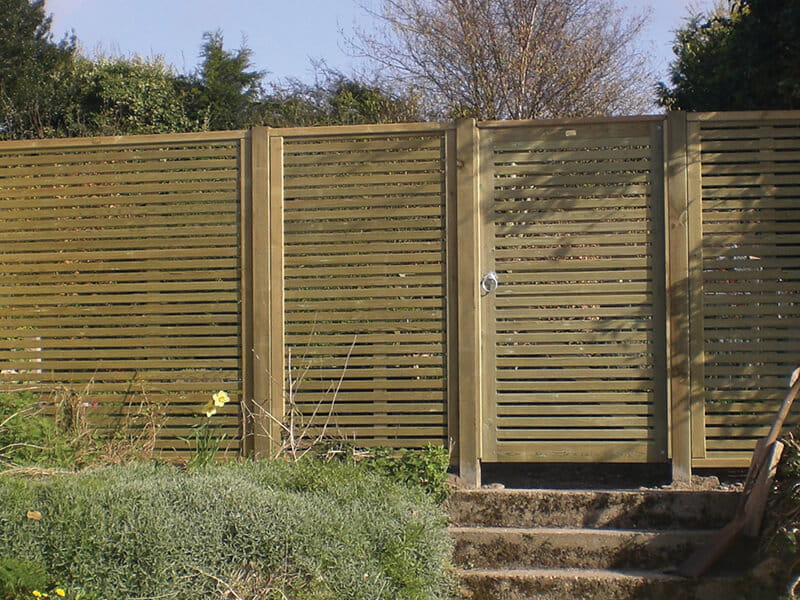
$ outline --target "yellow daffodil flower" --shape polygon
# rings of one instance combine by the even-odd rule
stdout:
[[[64,597],[65,597],[66,593],[64,592],[66,591],[61,588],[56,588],[54,591],[54,592],[57,596]]]
[[[213,401],[205,404],[202,410],[205,415],[209,418],[217,413],[217,409]]]
[[[225,391],[220,391],[212,396],[213,400],[214,406],[219,407],[223,406],[230,401],[230,397],[228,395]]]

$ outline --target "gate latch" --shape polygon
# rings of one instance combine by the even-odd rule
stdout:
[[[498,288],[499,282],[497,274],[495,271],[488,271],[483,277],[481,281],[481,288],[485,294],[490,294]]]

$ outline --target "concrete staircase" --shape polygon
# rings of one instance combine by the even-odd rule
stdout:
[[[625,600],[629,599],[708,600],[734,600],[741,596],[741,575],[748,560],[746,548],[738,548],[707,576],[690,581],[668,573],[673,568],[732,518],[737,500],[737,494],[721,491],[592,491],[483,489],[456,491],[449,501],[451,530],[455,543],[454,561],[459,581],[459,597],[468,600]]]

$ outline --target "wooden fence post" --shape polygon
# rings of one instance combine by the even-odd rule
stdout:
[[[457,286],[458,338],[459,472],[467,484],[479,487],[481,478],[480,460],[481,456],[481,331],[479,283],[480,276],[481,224],[479,186],[479,146],[477,125],[475,119],[461,119],[456,124],[456,154],[457,184],[456,221],[458,282]]]
[[[286,398],[285,345],[284,336],[284,268],[283,199],[283,137],[269,137],[269,224],[263,235],[269,239],[269,265],[268,269],[269,319],[262,327],[268,327],[269,345],[269,409],[271,417],[267,423],[270,445],[270,455],[275,456],[282,445]]]
[[[689,218],[687,165],[687,123],[686,114],[682,112],[670,112],[667,116],[666,130],[667,140],[666,166],[667,202],[667,305],[669,361],[670,423],[670,442],[672,462],[672,476],[674,482],[687,482],[691,480],[692,455],[690,322],[691,318],[691,308],[689,282],[689,252],[688,229]]]
[[[273,355],[272,300],[271,286],[272,278],[271,251],[273,247],[271,237],[272,226],[271,195],[271,161],[269,130],[265,127],[254,127],[250,132],[250,173],[251,207],[250,214],[252,221],[249,230],[251,237],[249,267],[251,271],[252,293],[249,299],[250,309],[250,346],[246,350],[251,367],[252,395],[248,400],[250,412],[249,447],[256,458],[272,456],[280,438],[274,440],[274,418],[282,419],[283,414],[274,415]],[[277,375],[282,383],[282,372]]]
[[[253,270],[251,262],[253,257],[253,215],[252,164],[251,156],[252,144],[252,131],[248,131],[240,144],[241,160],[239,165],[240,207],[240,269],[241,301],[240,352],[242,384],[241,407],[241,452],[243,456],[253,456],[255,452],[254,445],[254,405],[253,350],[254,346],[253,333]]]

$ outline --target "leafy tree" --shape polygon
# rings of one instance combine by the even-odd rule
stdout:
[[[202,63],[197,74],[192,78],[186,79],[189,86],[196,85],[197,89],[190,103],[190,112],[194,112],[195,118],[203,121],[208,129],[215,130],[238,129],[254,124],[257,120],[258,104],[263,92],[262,86],[263,72],[251,70],[252,51],[244,45],[235,52],[225,50],[221,32],[205,32],[203,37],[204,41],[201,51]]]
[[[659,83],[657,91],[659,103],[668,108],[695,111],[722,110],[800,109],[800,2],[796,0],[731,0],[726,9],[694,17],[678,32],[673,49],[676,57],[670,68],[670,85]]]
[[[198,130],[202,126],[187,115],[187,103],[193,89],[159,59],[133,58],[103,59],[92,61],[81,59],[75,74],[75,84],[80,90],[80,96],[75,106],[71,121],[71,134],[76,135],[123,135],[178,132]]]
[[[645,16],[628,18],[613,0],[380,0],[381,11],[369,11],[384,25],[376,31],[358,31],[351,43],[354,53],[370,59],[400,87],[407,86],[417,90],[433,118],[467,116],[485,119],[517,119],[636,113],[647,109],[652,103],[645,83],[651,78],[645,57],[638,53],[634,44],[645,22]]]
[[[333,71],[325,71],[320,79],[312,86],[296,81],[291,81],[281,86],[276,86],[272,94],[268,96],[262,105],[262,122],[279,127],[404,122],[420,120],[420,112],[414,97],[394,95],[377,82],[360,81]]]
[[[0,137],[5,138],[43,137],[60,133],[69,102],[68,74],[75,54],[75,37],[66,37],[59,42],[55,42],[50,31],[51,18],[45,15],[44,0],[0,0],[0,81]]]

